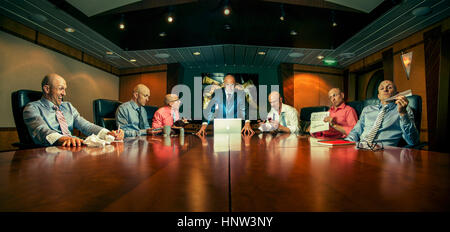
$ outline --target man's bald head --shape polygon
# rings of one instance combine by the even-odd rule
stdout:
[[[57,106],[61,105],[63,100],[63,98],[66,94],[65,90],[66,90],[67,86],[66,82],[63,77],[55,73],[51,73],[46,75],[43,79],[41,83],[41,87],[43,92],[43,96]]]
[[[51,86],[50,87],[55,85],[55,82],[65,82],[64,78],[59,75],[55,73],[50,73],[45,76],[41,82],[41,87],[43,92],[45,92],[44,90],[44,86],[47,85]]]
[[[282,102],[282,98],[279,92],[277,91],[273,91],[269,94],[268,99],[268,100],[272,108],[276,109],[278,111]]]
[[[142,84],[139,84],[135,86],[133,90],[133,100],[140,106],[145,106],[149,99],[150,95],[150,90],[146,85]]]
[[[339,107],[344,101],[344,93],[338,88],[333,88],[328,92],[328,96],[330,101],[334,107]]]
[[[384,102],[384,100],[393,96],[397,93],[397,90],[395,84],[390,80],[385,80],[381,82],[378,87],[378,97],[381,102]]]

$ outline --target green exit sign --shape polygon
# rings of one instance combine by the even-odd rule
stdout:
[[[337,65],[337,60],[330,58],[326,58],[323,60],[323,64],[329,66],[333,66]]]

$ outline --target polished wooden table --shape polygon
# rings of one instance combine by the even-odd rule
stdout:
[[[208,211],[232,212],[243,211],[446,211],[450,210],[450,161],[449,154],[401,148],[387,147],[382,151],[359,150],[352,146],[320,146],[306,137],[284,134],[260,134],[249,137],[220,135],[203,137],[191,135],[173,137],[151,136],[125,139],[123,143],[114,143],[103,148],[80,147],[74,148],[51,147],[0,153],[0,211]]]

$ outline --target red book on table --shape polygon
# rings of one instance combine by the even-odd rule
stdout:
[[[339,140],[322,140],[320,141],[316,141],[321,144],[333,146],[342,145],[352,145],[357,143],[353,141]]]

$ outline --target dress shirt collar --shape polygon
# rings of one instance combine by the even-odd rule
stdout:
[[[235,91],[229,92],[227,92],[225,88],[224,91],[226,95],[233,94],[234,92]]]
[[[287,107],[284,106],[286,106],[283,102],[281,105],[281,113],[287,112],[286,111]],[[278,111],[278,109],[273,108],[273,109],[276,113],[280,113]]]
[[[345,108],[346,105],[344,101],[343,103],[342,103],[337,107],[332,106],[331,109],[332,110],[336,110]]]
[[[140,108],[135,101],[131,100],[130,102],[132,103],[130,103],[133,109],[135,110],[140,109]]]
[[[47,107],[51,109],[55,109],[52,107],[56,106],[55,104],[43,96],[41,99],[41,102]]]
[[[394,108],[395,108],[396,105],[395,102],[391,102],[386,105],[386,110],[390,110]],[[379,110],[383,108],[384,105],[380,103],[382,102],[380,101],[378,101],[378,103],[377,107]]]

